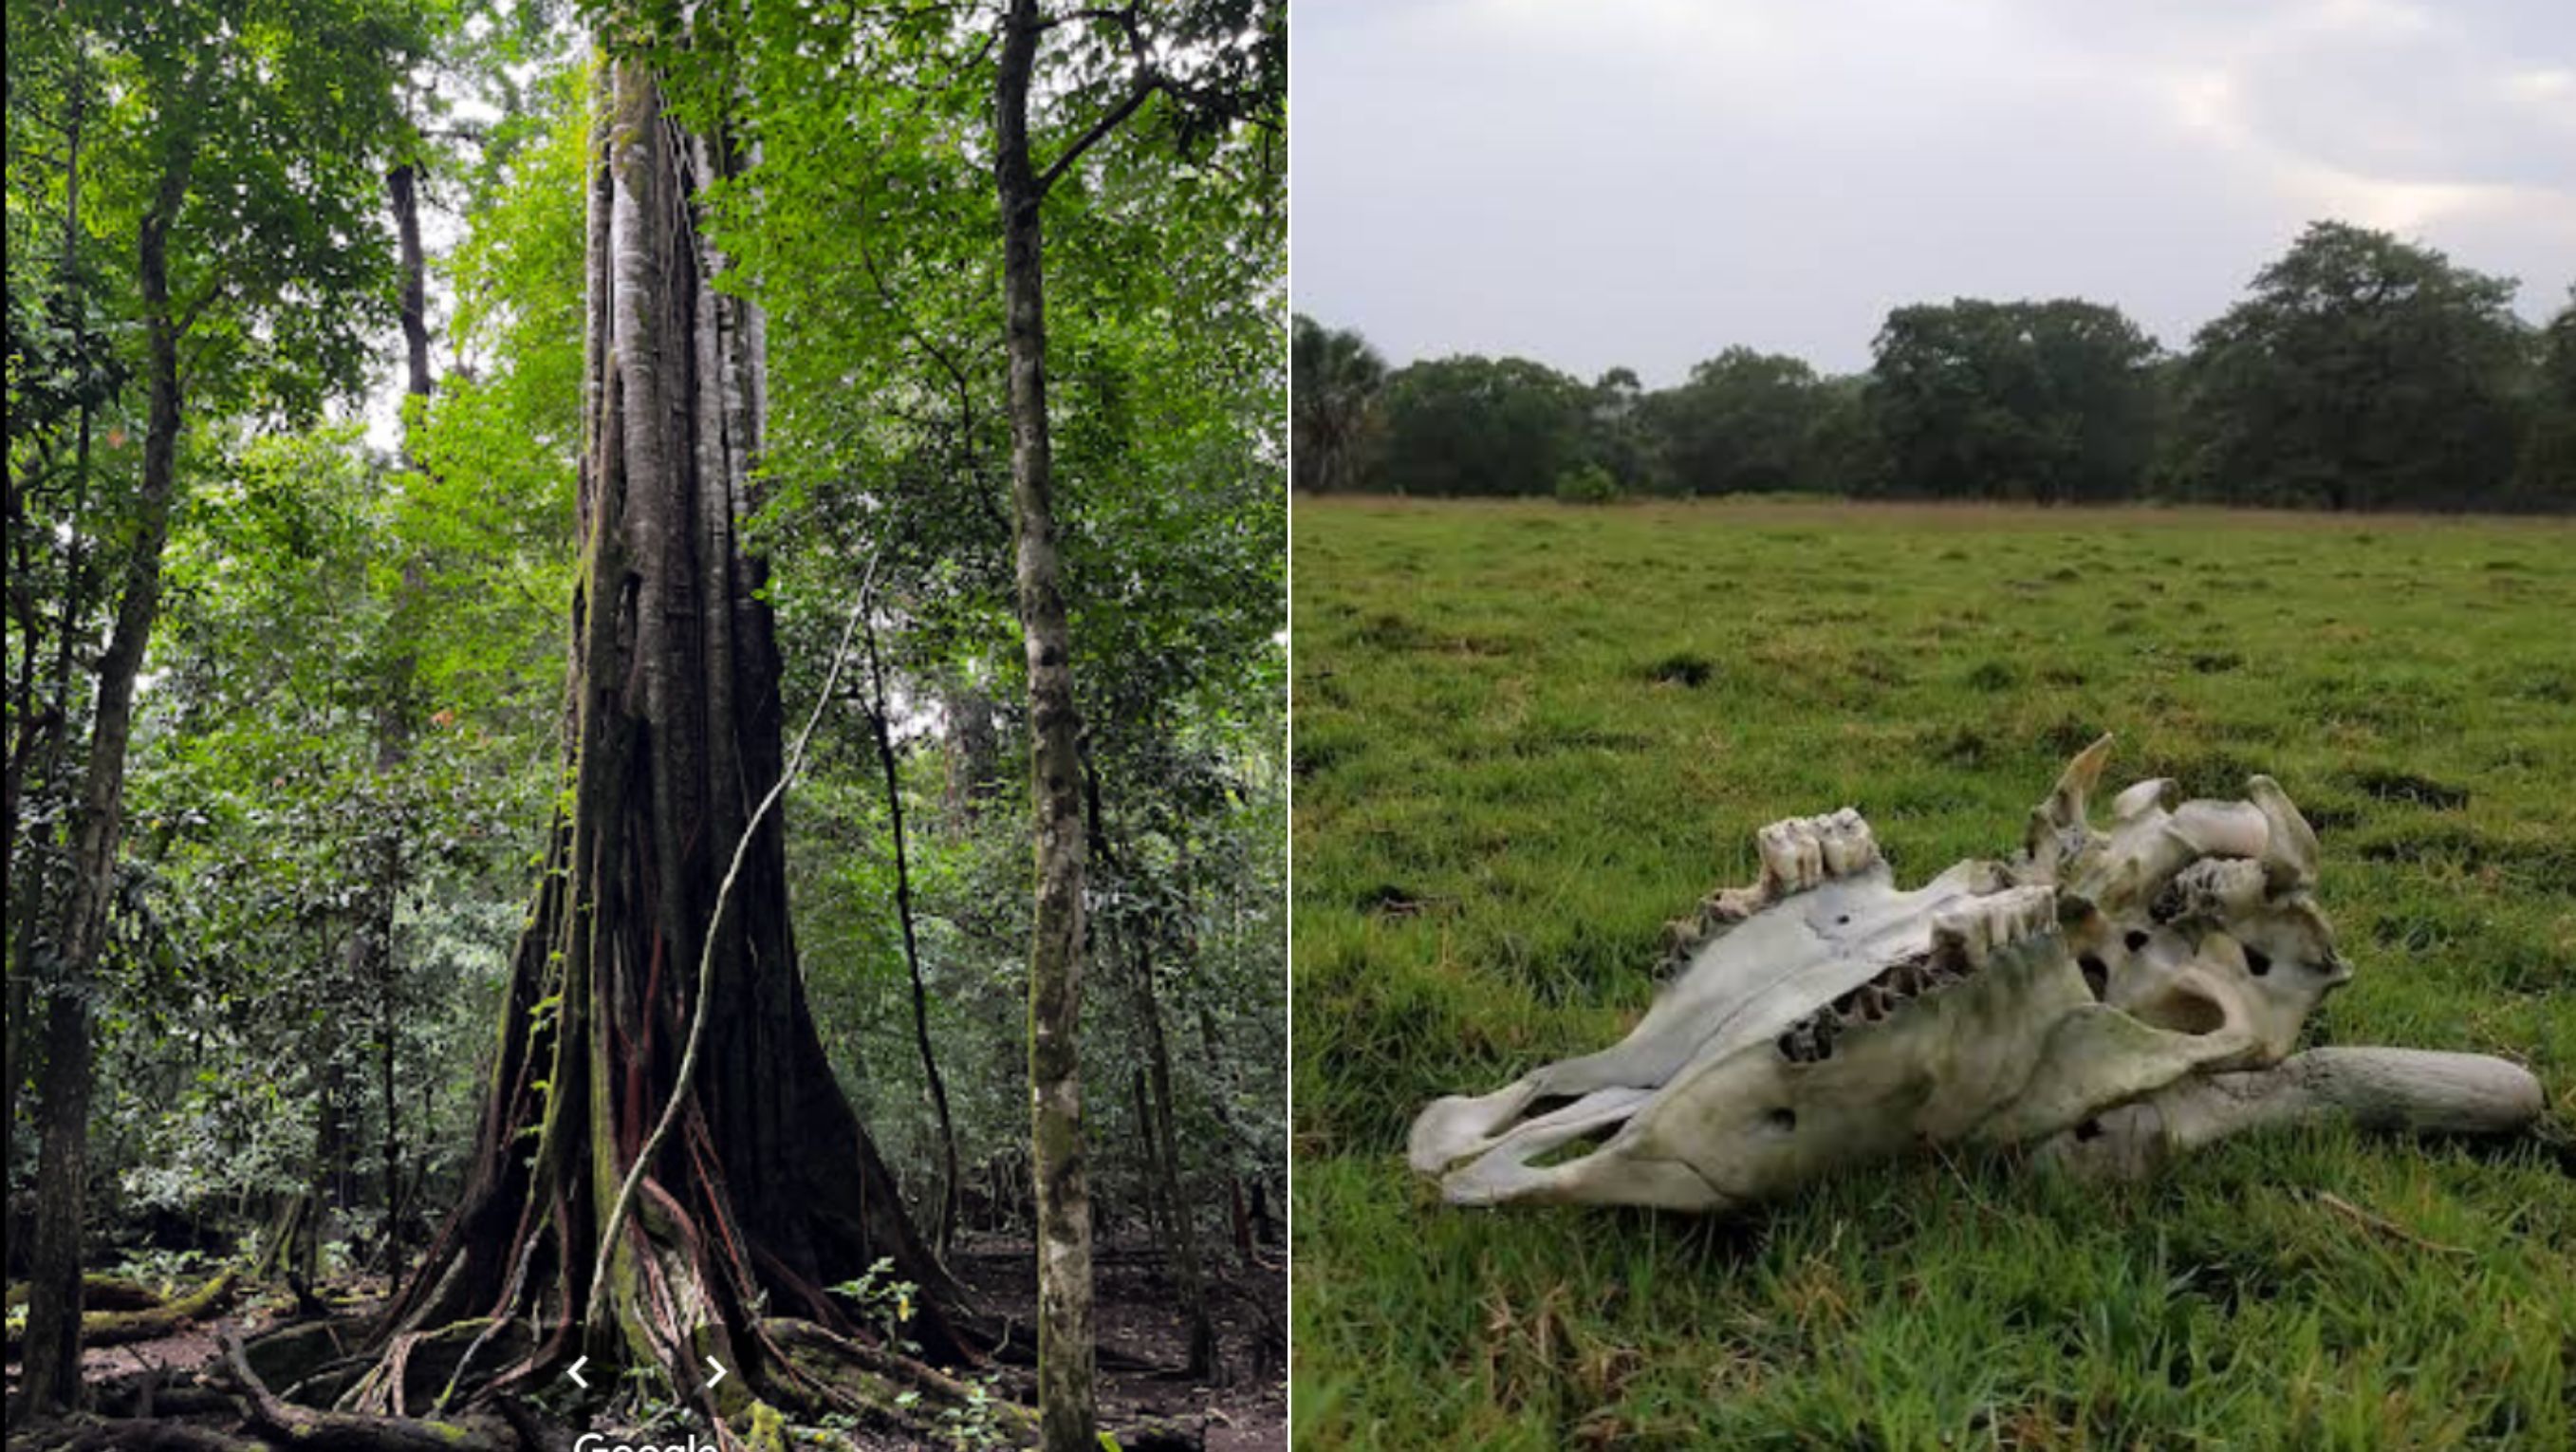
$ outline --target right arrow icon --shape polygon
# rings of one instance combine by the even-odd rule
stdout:
[[[711,1390],[728,1375],[728,1370],[711,1354],[708,1358],[709,1364],[715,1368],[715,1373],[705,1385],[705,1389]]]

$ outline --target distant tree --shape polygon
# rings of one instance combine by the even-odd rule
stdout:
[[[1592,385],[1589,406],[1589,456],[1610,477],[1613,489],[1647,487],[1653,476],[1653,465],[1644,427],[1643,405],[1648,396],[1635,370],[1618,365],[1604,372]]]
[[[2135,493],[2151,453],[2152,394],[2148,370],[2157,350],[2154,341],[2115,308],[2077,300],[2000,303],[1962,298],[1948,305],[1907,306],[1893,311],[1876,339],[1869,401],[1891,461],[1891,492],[1938,497],[1992,496],[2057,502],[2125,497]]]
[[[1559,476],[1589,455],[1592,390],[1578,380],[1527,359],[1493,359],[1469,355],[1415,364],[1394,373],[1382,394],[1380,436],[1369,477],[1370,487],[1403,494],[1544,496],[1553,494]]]
[[[2576,289],[2571,289],[2570,300],[2543,329],[2530,425],[2526,432],[2510,501],[2516,507],[2566,511],[2576,507]]]
[[[1292,337],[1292,453],[1296,488],[1311,492],[1344,492],[1357,487],[1360,463],[1376,401],[1388,375],[1384,358],[1356,331],[1331,329],[1300,313],[1294,319]]]
[[[1692,495],[1839,487],[1820,469],[1816,435],[1833,403],[1813,369],[1801,359],[1734,346],[1694,367],[1688,383],[1650,396],[1641,405],[1641,429],[1654,462],[1658,492]]]
[[[2169,477],[2182,492],[2206,498],[2337,508],[2462,507],[2500,500],[2515,465],[2518,384],[2525,364],[2525,331],[2509,309],[2515,282],[2457,267],[2438,251],[2345,223],[2318,222],[2310,225],[2284,256],[2258,273],[2250,296],[2198,332],[2181,377]]]
[[[1867,374],[1826,377],[1818,383],[1819,407],[1808,431],[1808,488],[1859,497],[1887,494],[1891,470],[1887,450],[1870,406]]]

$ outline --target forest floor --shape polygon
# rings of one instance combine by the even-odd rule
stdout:
[[[1228,1250],[1210,1255],[1210,1307],[1226,1377],[1216,1386],[1180,1380],[1176,1373],[1186,1362],[1187,1341],[1177,1283],[1159,1252],[1135,1245],[1104,1243],[1095,1247],[1095,1337],[1102,1349],[1099,1389],[1102,1426],[1114,1428],[1157,1419],[1203,1430],[1209,1452],[1256,1452],[1287,1447],[1285,1376],[1279,1345],[1285,1331],[1287,1282],[1284,1269],[1252,1270]],[[1024,1339],[1035,1321],[1036,1287],[1033,1247],[1024,1239],[961,1243],[951,1255],[952,1268],[978,1296],[986,1313],[1008,1319]]]
[[[1294,1435],[1297,1446],[2317,1447],[2576,1446],[2576,736],[2576,530],[2563,521],[2332,517],[2241,512],[1732,503],[1439,502],[1298,499],[1294,528]],[[2141,1185],[2083,1185],[2029,1174],[2006,1154],[1912,1161],[1838,1179],[1793,1202],[1732,1219],[1557,1208],[1474,1211],[1447,1206],[1402,1161],[1406,1125],[1433,1097],[1493,1090],[1537,1065],[1615,1043],[1654,996],[1661,926],[1715,886],[1754,880],[1753,831],[1773,819],[1857,806],[1906,885],[1961,859],[2008,853],[2067,758],[2105,731],[2118,735],[2105,785],[2170,776],[2191,796],[2239,796],[2249,773],[2275,775],[2319,831],[2323,905],[2356,976],[2309,1018],[2304,1044],[2389,1044],[2501,1054],[2538,1074],[2550,1107],[2538,1134],[2510,1145],[2429,1144],[2319,1130],[2222,1144]]]
[[[1181,1379],[1187,1348],[1177,1287],[1158,1250],[1107,1242],[1096,1248],[1096,1332],[1102,1351],[1098,1390],[1103,1428],[1163,1427],[1214,1452],[1270,1452],[1287,1447],[1284,1345],[1286,1282],[1284,1267],[1248,1267],[1229,1252],[1214,1257],[1208,1294],[1226,1376],[1214,1385]],[[163,1388],[186,1386],[201,1371],[214,1371],[222,1355],[217,1326],[225,1319],[247,1339],[292,1317],[283,1295],[237,1303],[224,1314],[153,1339],[84,1350],[84,1381],[120,1415],[132,1410],[134,1385],[147,1378]],[[961,1243],[952,1255],[953,1269],[975,1294],[984,1318],[1011,1326],[1018,1357],[1001,1356],[991,1380],[998,1395],[1026,1401],[1034,1394],[1029,1371],[1007,1363],[1026,1360],[1036,1292],[1032,1246],[1026,1239],[985,1239]],[[325,1286],[353,1326],[375,1308],[383,1288],[381,1280]],[[852,1434],[860,1446],[909,1446],[861,1431]],[[14,1395],[20,1368],[13,1354],[6,1364],[7,1391]],[[218,1414],[197,1419],[219,1429],[231,1420]]]

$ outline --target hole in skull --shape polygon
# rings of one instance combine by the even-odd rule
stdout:
[[[1847,925],[1851,919],[1849,913],[1838,915],[1835,920],[1836,925]]]
[[[1794,1129],[1796,1124],[1796,1113],[1790,1108],[1784,1106],[1773,1108],[1765,1114],[1764,1119],[1767,1126],[1777,1131],[1786,1132]]]
[[[1564,1164],[1588,1155],[1603,1145],[1612,1132],[1611,1128],[1604,1128],[1580,1135],[1562,1144],[1554,1146],[1527,1161],[1531,1167],[1542,1168]]]
[[[2085,953],[2078,958],[2079,966],[2088,988],[2095,1000],[2100,1001],[2106,997],[2108,973],[2107,965],[2097,954]]]
[[[2174,991],[2131,1009],[2132,1015],[2143,1022],[2162,1029],[2195,1036],[2207,1035],[2223,1027],[2226,1021],[2225,1012],[2214,1000],[2200,994],[2186,991]]]
[[[2099,1118],[2089,1118],[2078,1125],[2074,1131],[2074,1137],[2079,1142],[2087,1142],[2102,1137],[2104,1130]]]
[[[1537,1119],[1566,1107],[1576,1102],[1575,1095],[1541,1095],[1525,1109],[1520,1117],[1524,1121]]]
[[[2272,960],[2268,954],[2250,945],[2245,945],[2243,949],[2243,954],[2249,973],[2257,977],[2267,976],[2272,966]]]
[[[2133,929],[2126,933],[2124,940],[2125,945],[2130,952],[2136,952],[2145,948],[2150,940],[2150,935],[2143,930]]]

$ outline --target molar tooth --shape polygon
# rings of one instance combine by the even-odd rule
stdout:
[[[1797,852],[1789,833],[1790,822],[1777,822],[1763,828],[1757,833],[1757,850],[1761,860],[1765,881],[1786,889],[1797,887]]]
[[[1836,818],[1827,820],[1819,838],[1825,870],[1831,875],[1839,877],[1848,874],[1862,864],[1856,857],[1854,839],[1849,827]]]
[[[1992,927],[1990,913],[1976,902],[1938,910],[1932,922],[1935,946],[1946,946],[1963,965],[1981,963],[1992,943]]]
[[[1822,879],[1824,860],[1817,822],[1810,820],[1793,823],[1790,834],[1796,857],[1798,888],[1807,889],[1817,886]]]

